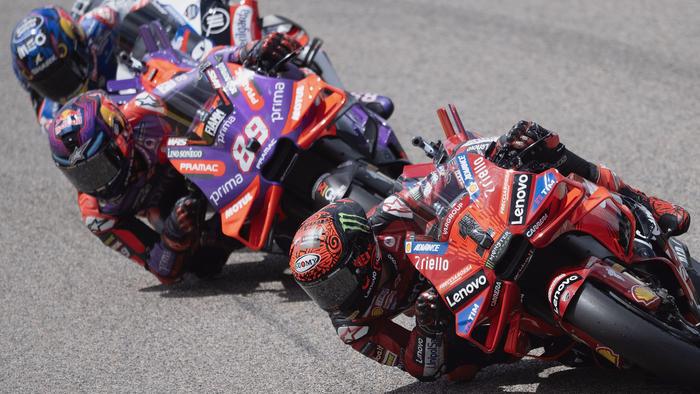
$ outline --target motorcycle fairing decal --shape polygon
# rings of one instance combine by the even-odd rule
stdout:
[[[444,255],[447,250],[448,243],[444,242],[421,241],[409,240],[405,240],[405,254],[417,254]]]
[[[456,322],[457,334],[463,337],[468,337],[474,325],[474,323],[477,319],[482,308],[485,297],[481,295],[479,298],[460,311],[457,315]]]
[[[532,201],[530,212],[535,212],[541,205],[552,190],[556,182],[555,170],[549,170],[544,173],[539,175],[536,182],[535,191]]]
[[[281,134],[285,135],[296,129],[300,123],[304,115],[307,113],[321,91],[320,78],[316,76],[311,76],[299,81],[294,82],[292,90],[293,94],[292,99],[290,100],[286,118],[286,123]]]
[[[454,311],[458,310],[466,303],[489,288],[490,283],[487,278],[486,274],[483,269],[454,287],[445,294],[444,298],[449,308]]]
[[[224,234],[237,238],[239,236],[240,230],[249,214],[254,201],[256,201],[260,191],[260,177],[258,176],[236,199],[222,209],[221,217],[222,219],[222,230]]]
[[[469,194],[471,201],[474,201],[480,197],[480,190],[471,168],[467,154],[463,153],[459,153],[453,160],[458,170],[456,173],[464,187]]]
[[[528,205],[531,193],[532,175],[526,173],[514,174],[511,188],[512,192],[509,216],[509,223],[512,225],[524,225],[528,212]]]
[[[603,357],[617,367],[621,367],[621,359],[620,355],[612,350],[611,348],[603,346],[597,346],[595,349],[596,353]]]
[[[563,316],[562,308],[560,306],[561,302],[568,303],[572,299],[580,283],[575,288],[571,287],[575,284],[583,279],[583,277],[577,273],[563,273],[554,278],[550,285],[548,292],[548,297],[554,313],[559,316]]]

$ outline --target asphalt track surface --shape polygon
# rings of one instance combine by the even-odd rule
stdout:
[[[45,139],[37,130],[27,98],[13,78],[7,57],[10,29],[32,6],[44,4],[43,0],[9,1],[2,1],[0,65],[3,92],[0,96],[0,335],[0,392],[290,392],[453,392],[619,392],[652,392],[676,390],[636,375],[596,369],[568,369],[553,363],[526,360],[512,365],[487,367],[471,384],[418,383],[407,374],[375,363],[346,347],[337,338],[328,320],[285,273],[286,259],[257,253],[233,255],[221,278],[210,282],[189,278],[174,287],[160,286],[149,274],[102,245],[82,226],[71,186],[52,166]],[[457,103],[467,127],[488,134],[502,133],[520,118],[533,119],[558,132],[569,147],[585,157],[608,164],[632,184],[685,205],[692,214],[700,215],[699,159],[700,97],[699,3],[694,1],[506,1],[471,3],[445,0],[360,1],[261,1],[261,12],[283,14],[303,24],[314,35],[321,36],[344,82],[350,89],[381,92],[394,98],[398,109],[391,120],[414,161],[423,159],[409,144],[411,135],[441,136],[434,109],[449,102]],[[697,253],[700,232],[694,227],[684,238]]]

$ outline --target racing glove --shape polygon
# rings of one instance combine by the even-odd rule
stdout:
[[[556,168],[566,160],[566,149],[560,142],[557,134],[550,131],[533,122],[521,120],[502,136],[487,150],[486,155],[495,163],[504,168],[516,168],[524,171],[539,172],[549,168]],[[538,146],[532,148],[527,155],[523,156],[523,150],[531,147],[538,142]]]
[[[270,34],[259,40],[248,43],[241,51],[239,55],[241,62],[244,66],[255,66],[260,69],[269,72],[273,70],[283,58],[300,48],[300,44],[282,33],[275,32]]]
[[[190,196],[186,196],[179,199],[175,204],[170,214],[165,221],[163,231],[161,238],[167,247],[174,251],[183,251],[193,246],[197,238],[197,222],[199,211],[199,201]]]
[[[416,313],[416,324],[425,334],[439,334],[443,333],[447,326],[447,311],[442,301],[435,288],[432,288],[420,294],[416,301],[415,309]]]
[[[175,204],[169,216],[166,218],[160,242],[156,243],[150,252],[146,268],[155,275],[164,284],[174,283],[182,274],[186,258],[197,244],[199,229],[198,223],[199,213],[199,201],[187,195],[179,199]]]

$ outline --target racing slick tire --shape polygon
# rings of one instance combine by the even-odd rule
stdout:
[[[652,316],[645,313],[631,305],[624,305],[622,301],[586,282],[579,291],[578,297],[566,312],[565,320],[582,330],[599,342],[617,352],[626,361],[665,380],[700,389],[700,347],[663,328],[664,323]]]

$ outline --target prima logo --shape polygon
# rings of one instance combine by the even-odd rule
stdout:
[[[286,86],[283,82],[277,82],[274,86],[273,100],[272,107],[271,119],[272,123],[283,120],[282,112],[282,108],[284,96],[284,90]]]
[[[225,196],[232,190],[243,183],[243,176],[239,173],[231,178],[226,182],[217,188],[214,192],[210,194],[209,198],[212,203],[217,207],[220,200]]]

